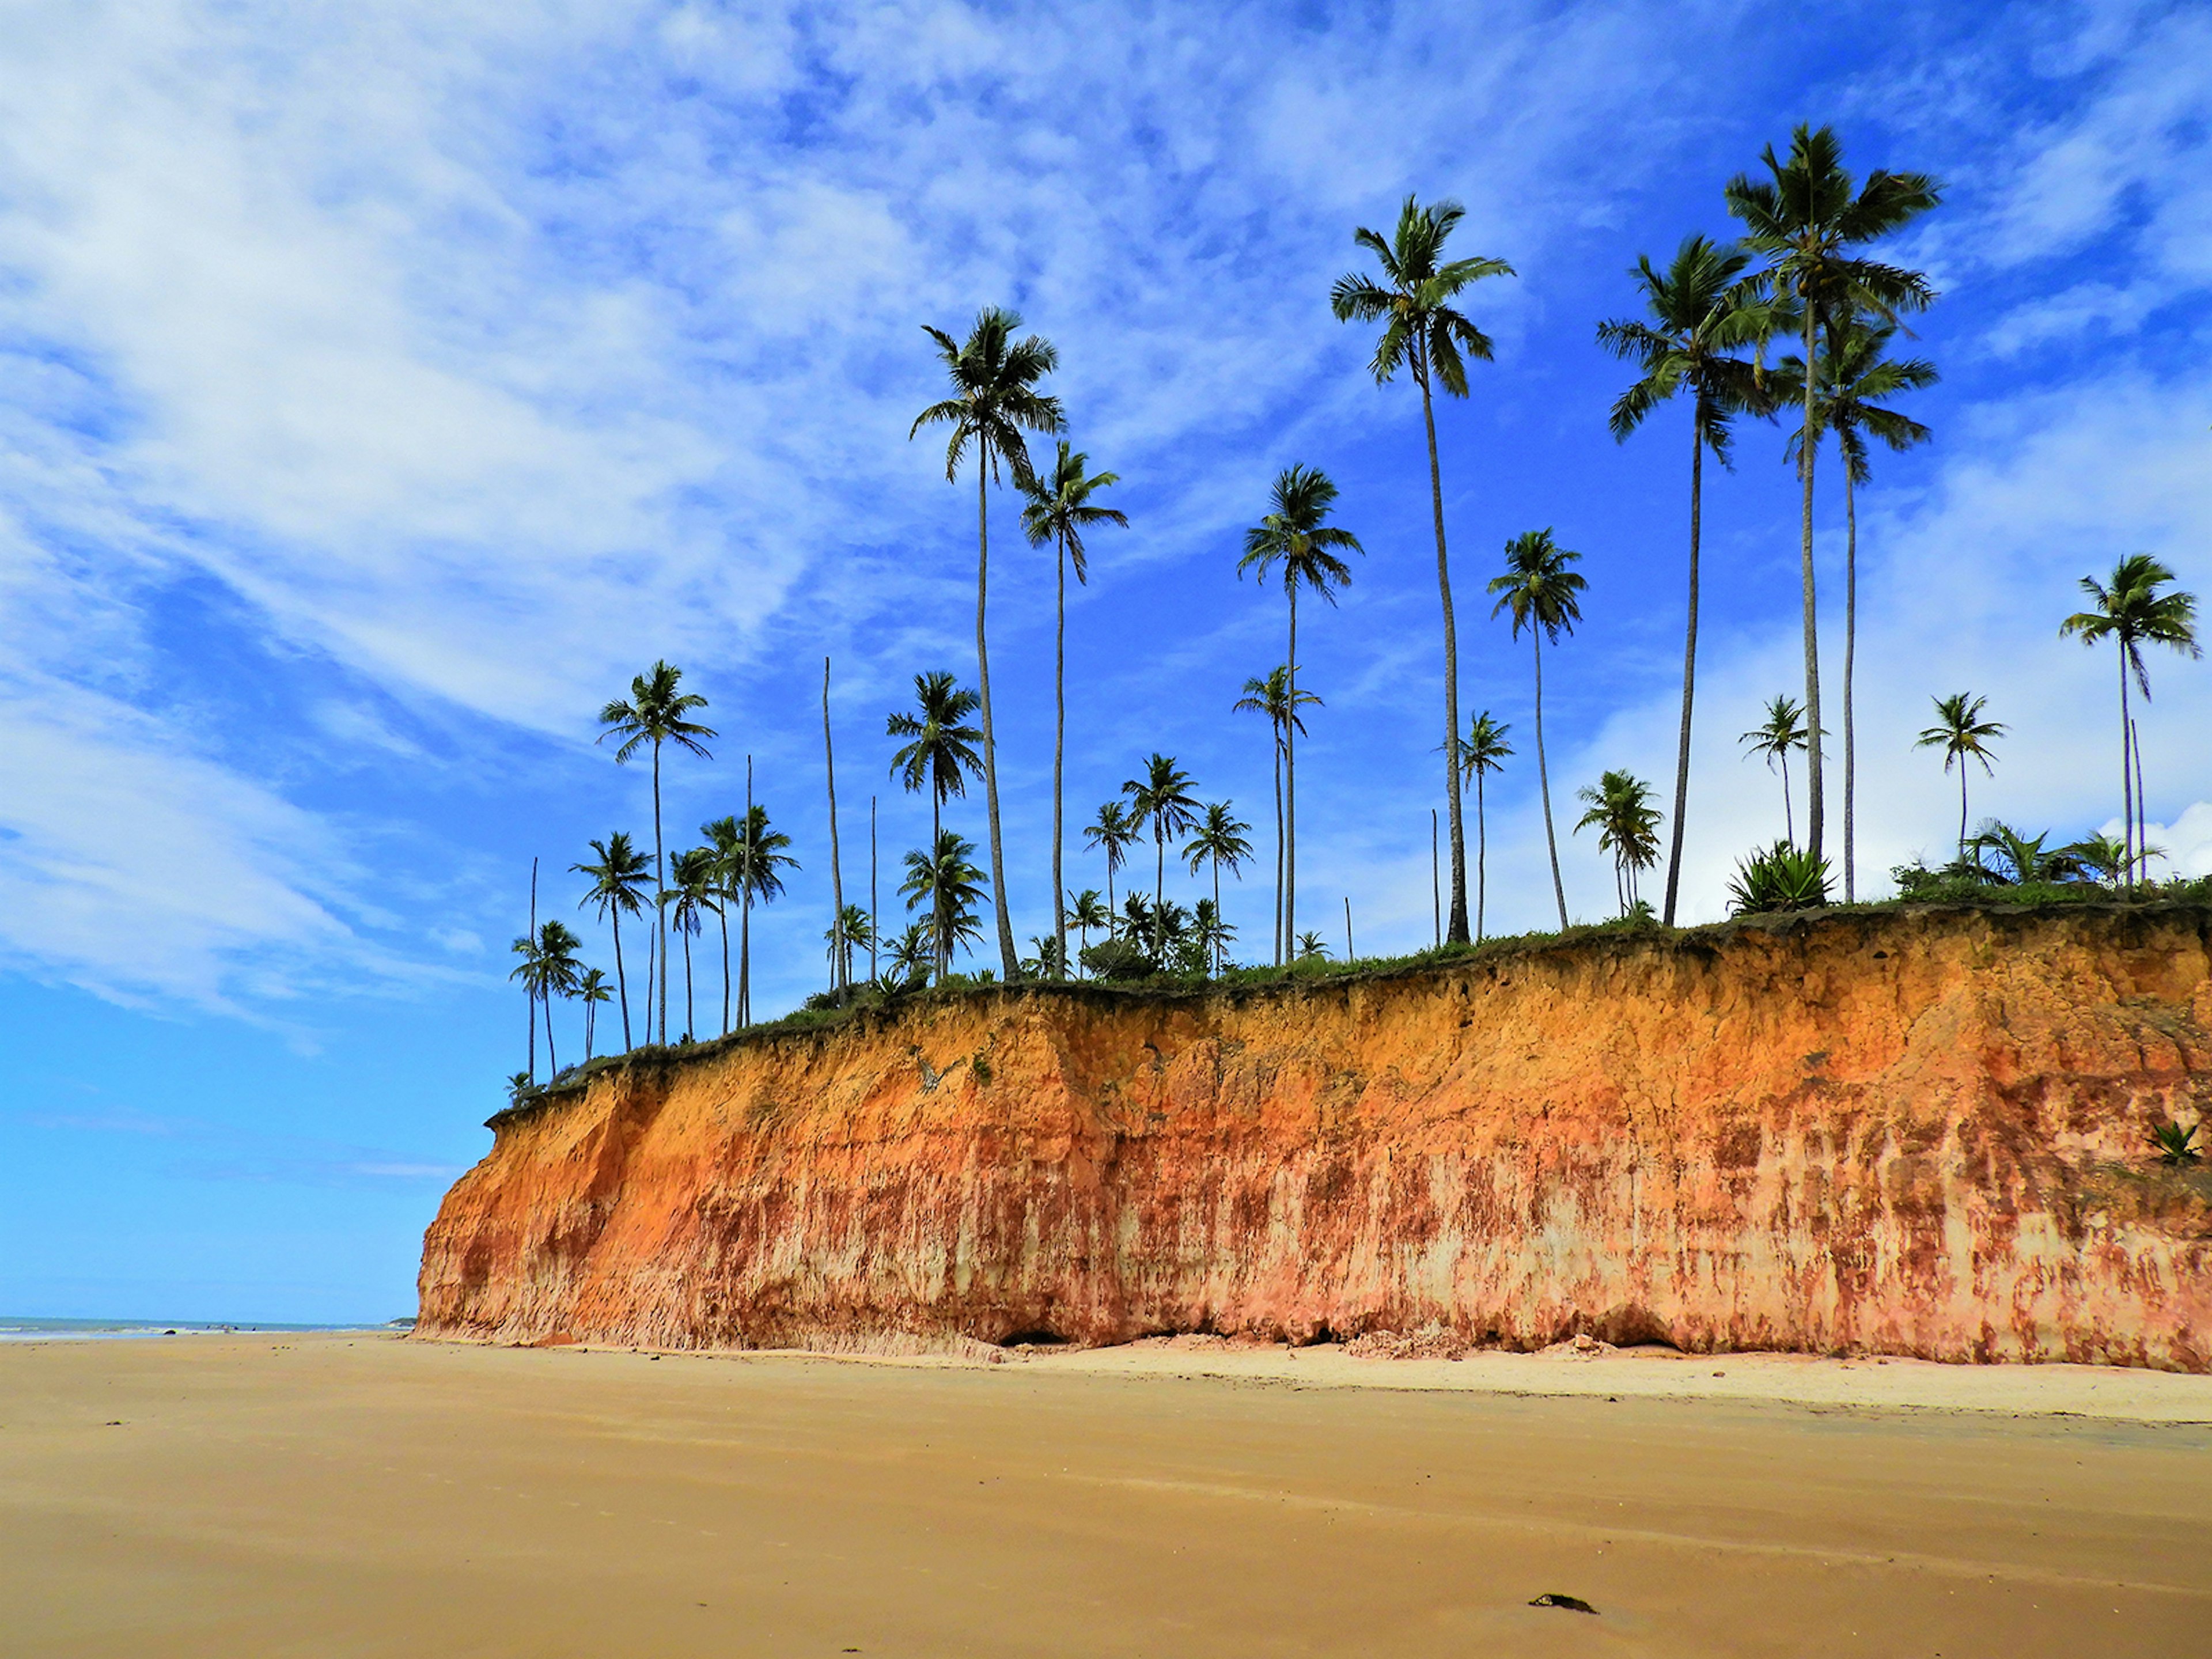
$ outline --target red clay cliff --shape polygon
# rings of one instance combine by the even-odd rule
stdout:
[[[448,1194],[424,1241],[419,1333],[511,1341],[584,1340],[664,1347],[842,1346],[886,1340],[1109,1342],[1193,1329],[1302,1340],[1437,1328],[1455,1340],[1533,1348],[1577,1334],[1704,1351],[1752,1348],[2212,1369],[2212,1179],[2153,1161],[2151,1126],[2197,1121],[2212,1095],[2212,911],[2076,906],[2032,911],[1864,912],[1498,949],[1441,966],[1275,988],[1156,993],[1073,986],[923,995],[821,1029],[754,1033],[672,1055],[655,1051],[494,1119],[494,1147]]]

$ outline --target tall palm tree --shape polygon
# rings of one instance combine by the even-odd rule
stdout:
[[[1743,412],[1764,414],[1771,407],[1754,362],[1738,354],[1759,347],[1776,325],[1777,307],[1757,284],[1742,280],[1752,255],[1694,233],[1684,239],[1664,274],[1642,255],[1631,273],[1643,292],[1650,320],[1615,319],[1598,324],[1597,340],[1618,356],[1635,361],[1644,373],[1613,405],[1608,426],[1617,441],[1623,441],[1664,403],[1686,392],[1691,399],[1692,453],[1686,640],[1673,823],[1662,919],[1670,927],[1675,919],[1687,803],[1699,606],[1703,456],[1709,450],[1723,466],[1729,466],[1733,417]]]
[[[678,853],[672,862],[674,884],[666,896],[674,930],[683,943],[684,973],[685,1039],[696,1038],[691,942],[702,930],[704,915],[717,908],[720,883],[720,860],[713,847],[697,847]]]
[[[2202,655],[2195,631],[2196,598],[2185,591],[2160,592],[2176,579],[2170,568],[2151,556],[2136,553],[2117,562],[2108,586],[2086,575],[2078,584],[2093,602],[2093,609],[2069,615],[2060,626],[2061,635],[2077,637],[2090,647],[2108,638],[2118,646],[2122,731],[2124,848],[2128,856],[2126,884],[2131,890],[2137,866],[2148,858],[2144,842],[2147,810],[2136,781],[2141,773],[2140,750],[2128,702],[2130,672],[2147,702],[2152,695],[2141,647],[2147,644],[2160,644],[2196,658]]]
[[[1188,940],[1212,973],[1225,972],[1227,946],[1234,941],[1237,930],[1222,918],[1217,899],[1200,898],[1194,907]]]
[[[1869,480],[1868,435],[1879,438],[1894,451],[1903,451],[1929,438],[1929,428],[1884,405],[1884,399],[1932,385],[1940,378],[1934,366],[1923,359],[1893,360],[1884,355],[1897,329],[1851,313],[1830,319],[1814,398],[1815,434],[1834,431],[1844,467],[1847,531],[1845,642],[1843,688],[1844,801],[1844,863],[1846,902],[1855,899],[1856,757],[1855,738],[1856,573],[1856,489]],[[1778,398],[1802,401],[1804,359],[1792,355],[1781,360],[1771,381]],[[1802,461],[1802,432],[1788,445],[1787,459]]]
[[[1900,313],[1924,309],[1936,295],[1923,275],[1863,256],[1864,246],[1893,234],[1941,201],[1941,188],[1928,174],[1875,170],[1859,185],[1842,165],[1840,143],[1831,128],[1796,127],[1786,161],[1767,145],[1761,157],[1771,178],[1759,180],[1741,173],[1725,188],[1729,210],[1747,226],[1746,246],[1769,260],[1765,277],[1791,304],[1802,326],[1803,359],[1813,362],[1819,337],[1832,319],[1863,315],[1893,323]],[[1803,378],[1802,439],[1801,580],[1807,716],[1810,730],[1822,730],[1817,641],[1813,514],[1817,430],[1816,373]],[[1808,749],[1808,854],[1817,862],[1822,854],[1824,798],[1820,749],[1816,743]]]
[[[1021,517],[1024,532],[1032,545],[1056,544],[1055,726],[1053,797],[1052,865],[1057,964],[1051,977],[1065,977],[1066,919],[1062,884],[1065,704],[1065,583],[1071,562],[1079,582],[1087,583],[1087,556],[1081,532],[1103,523],[1127,526],[1127,516],[1118,510],[1089,504],[1091,495],[1120,481],[1117,474],[1109,471],[1086,476],[1087,454],[1073,451],[1064,438],[1059,441],[1054,470],[1048,480],[1032,477],[1021,486],[1027,501]]]
[[[955,674],[945,670],[915,675],[915,713],[895,712],[887,717],[886,735],[909,739],[892,757],[890,770],[910,794],[928,789],[933,810],[933,841],[942,831],[941,808],[951,796],[964,797],[967,778],[982,774],[983,763],[975,746],[982,736],[980,729],[964,723],[981,706],[976,691],[957,686]]]
[[[1496,721],[1487,709],[1475,715],[1468,733],[1460,746],[1459,761],[1463,776],[1474,782],[1478,796],[1478,844],[1476,921],[1474,937],[1478,942],[1483,938],[1486,896],[1486,820],[1484,795],[1485,774],[1503,770],[1503,763],[1515,752],[1504,740],[1510,724]]]
[[[1498,596],[1492,614],[1510,609],[1513,636],[1517,638],[1525,625],[1530,630],[1534,659],[1534,726],[1541,799],[1556,900],[1562,931],[1568,926],[1550,801],[1541,714],[1541,643],[1547,635],[1556,644],[1562,631],[1571,635],[1580,617],[1578,595],[1588,586],[1585,579],[1568,568],[1581,559],[1580,553],[1558,548],[1549,528],[1522,532],[1505,544],[1506,569],[1489,582],[1487,592]]]
[[[1937,717],[1936,723],[1923,730],[1916,740],[1916,747],[1941,749],[1947,774],[1957,761],[1962,800],[1958,856],[1965,860],[1967,849],[1967,761],[1970,757],[1984,764],[1985,775],[1993,775],[1993,757],[1990,744],[2007,732],[2003,724],[1982,719],[1988,697],[1962,692],[1932,699]]]
[[[1574,827],[1577,833],[1588,827],[1599,830],[1599,848],[1613,854],[1617,896],[1624,918],[1638,902],[1637,873],[1656,863],[1658,852],[1656,829],[1662,816],[1650,802],[1650,786],[1624,769],[1603,772],[1598,784],[1580,788],[1577,795],[1589,808]]]
[[[1364,226],[1355,231],[1355,242],[1376,256],[1382,281],[1358,271],[1339,277],[1331,290],[1332,310],[1339,320],[1384,323],[1370,367],[1378,384],[1389,382],[1401,366],[1408,369],[1421,393],[1426,440],[1443,631],[1446,771],[1451,870],[1450,941],[1464,944],[1468,938],[1460,775],[1450,752],[1459,730],[1455,619],[1450,589],[1432,393],[1436,384],[1454,398],[1468,396],[1464,359],[1492,360],[1492,343],[1451,303],[1475,280],[1516,274],[1505,260],[1485,258],[1445,260],[1443,246],[1465,214],[1461,204],[1446,199],[1423,208],[1408,194],[1390,240]]]
[[[589,1063],[593,1056],[596,1006],[611,1000],[611,994],[606,984],[604,971],[596,966],[583,971],[576,981],[574,996],[584,1005],[585,1020],[586,1064]]]
[[[1221,869],[1225,864],[1233,873],[1240,872],[1243,862],[1252,855],[1247,833],[1251,826],[1232,816],[1231,801],[1208,804],[1183,852],[1190,873],[1196,876],[1202,864],[1212,865],[1213,918],[1219,922]],[[1233,930],[1224,930],[1216,946],[1223,945]]]
[[[853,957],[857,951],[869,949],[875,941],[866,907],[854,903],[845,906],[839,921],[824,931],[823,939],[830,957],[833,988],[851,983]]]
[[[899,888],[909,910],[927,906],[927,921],[940,981],[947,975],[954,951],[961,945],[975,945],[983,939],[976,909],[987,885],[984,872],[972,863],[973,843],[952,830],[939,831],[933,850],[914,849],[904,854],[905,878]]]
[[[1160,930],[1161,903],[1164,897],[1164,848],[1168,841],[1186,836],[1199,822],[1200,802],[1192,792],[1193,779],[1177,766],[1174,758],[1156,751],[1148,757],[1142,776],[1125,781],[1121,789],[1130,800],[1130,819],[1139,829],[1149,825],[1156,842],[1155,955],[1164,951],[1165,939]]]
[[[1283,907],[1285,862],[1283,775],[1289,729],[1294,723],[1300,736],[1306,732],[1298,708],[1322,705],[1322,699],[1309,690],[1298,690],[1293,703],[1289,665],[1279,665],[1266,676],[1248,678],[1242,687],[1244,694],[1232,707],[1234,712],[1259,712],[1268,717],[1273,739],[1273,775],[1276,828],[1273,908],[1273,963],[1279,967],[1284,963],[1285,941],[1283,927]]]
[[[1095,821],[1082,832],[1087,846],[1103,854],[1106,864],[1108,890],[1107,906],[1110,919],[1114,908],[1114,875],[1126,859],[1127,849],[1138,841],[1141,829],[1119,800],[1105,802],[1099,808]]]
[[[551,998],[573,994],[580,969],[574,955],[582,942],[563,922],[554,920],[542,923],[535,934],[515,939],[511,948],[522,960],[509,977],[521,982],[532,1002],[544,1004],[549,1057],[549,1075],[557,1077],[558,1068],[550,1012]],[[534,1022],[530,1078],[534,1080]]]
[[[598,856],[596,863],[581,862],[570,866],[572,872],[586,875],[592,883],[579,906],[596,905],[600,919],[611,921],[625,1049],[633,1047],[620,926],[623,914],[635,917],[642,913],[642,897],[651,870],[645,855],[634,848],[626,832],[616,831],[603,842],[594,839],[586,843]]]
[[[667,982],[667,874],[663,838],[660,772],[661,747],[667,742],[702,758],[710,757],[702,740],[718,736],[713,729],[688,718],[693,712],[708,706],[705,696],[680,691],[682,671],[664,660],[657,660],[649,672],[633,678],[630,700],[610,700],[598,717],[603,728],[598,742],[614,736],[622,739],[614,758],[625,764],[642,745],[651,744],[655,843],[654,875],[656,894],[659,1040],[666,1042]]]
[[[1088,949],[1088,933],[1094,928],[1111,927],[1111,912],[1096,889],[1085,889],[1070,896],[1067,913],[1069,924],[1079,930],[1079,952],[1076,959],[1079,973],[1082,966],[1082,956]]]
[[[1808,748],[1808,737],[1801,705],[1787,696],[1778,694],[1767,705],[1760,724],[1740,735],[1739,742],[1747,748],[1748,757],[1764,759],[1771,770],[1779,768],[1784,797],[1786,837],[1794,847],[1794,815],[1788,771],[1789,754]]]
[[[946,453],[946,479],[956,482],[959,466],[972,447],[976,462],[979,545],[976,629],[984,771],[993,896],[1004,975],[1009,982],[1020,977],[1006,890],[986,624],[988,560],[988,487],[1004,465],[1018,487],[1031,482],[1032,470],[1022,432],[1056,434],[1066,425],[1058,398],[1036,389],[1039,381],[1057,367],[1057,350],[1039,336],[1014,338],[1023,322],[1018,313],[996,307],[981,310],[965,343],[926,325],[951,382],[953,395],[923,410],[910,428],[910,439],[926,427],[945,425],[951,428]]]
[[[1339,491],[1320,471],[1295,464],[1277,477],[1272,495],[1273,509],[1246,532],[1238,574],[1252,569],[1262,583],[1279,562],[1290,616],[1286,656],[1287,708],[1298,708],[1296,601],[1300,586],[1310,586],[1334,606],[1335,589],[1351,581],[1351,568],[1337,555],[1340,550],[1364,554],[1364,549],[1352,532],[1327,524]],[[1295,722],[1285,727],[1285,860],[1282,934],[1288,939],[1294,929],[1296,885],[1296,844],[1295,733],[1301,729]],[[1455,690],[1449,693],[1455,712]]]
[[[740,946],[737,1020],[741,1027],[750,1024],[750,918],[752,908],[771,902],[784,893],[783,869],[798,867],[798,860],[787,854],[792,838],[772,829],[765,806],[749,805],[733,848],[721,857],[721,879],[726,893],[733,894],[740,907]]]

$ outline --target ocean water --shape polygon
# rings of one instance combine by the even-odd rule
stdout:
[[[138,1339],[210,1334],[246,1333],[301,1333],[347,1331],[380,1331],[404,1329],[412,1321],[393,1321],[380,1324],[313,1324],[270,1322],[210,1323],[199,1322],[46,1318],[0,1315],[0,1342],[20,1341]]]

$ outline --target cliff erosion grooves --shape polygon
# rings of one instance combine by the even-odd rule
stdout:
[[[2202,1170],[2159,1167],[2147,1147],[2152,1124],[2199,1120],[2212,1093],[2212,911],[2075,905],[2034,910],[1863,911],[1501,950],[1439,966],[1278,988],[1162,994],[1052,986],[921,997],[827,1028],[750,1035],[673,1057],[647,1056],[494,1121],[495,1146],[448,1194],[424,1241],[419,1334],[524,1342],[575,1340],[660,1347],[853,1346],[881,1340],[1111,1342],[1186,1330],[1304,1340],[1437,1327],[1460,1340],[1534,1348],[1576,1334],[1702,1351],[1751,1348],[2212,1369],[2212,1183]]]

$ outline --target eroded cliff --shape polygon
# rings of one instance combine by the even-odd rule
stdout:
[[[1188,1329],[1310,1339],[1437,1326],[1463,1340],[1534,1347],[1578,1333],[1685,1347],[1876,1352],[1950,1360],[2057,1358],[2212,1370],[2212,1182],[2151,1162],[2150,1125],[2197,1121],[2212,1094],[2212,912],[2079,908],[2039,912],[1862,913],[1502,951],[1431,969],[1276,989],[1161,995],[1069,986],[927,997],[821,1030],[750,1035],[675,1059],[639,1058],[572,1092],[495,1118],[495,1146],[449,1193],[424,1242],[419,1333],[510,1340],[582,1340],[660,1346],[830,1346],[889,1336],[1107,1342]]]

